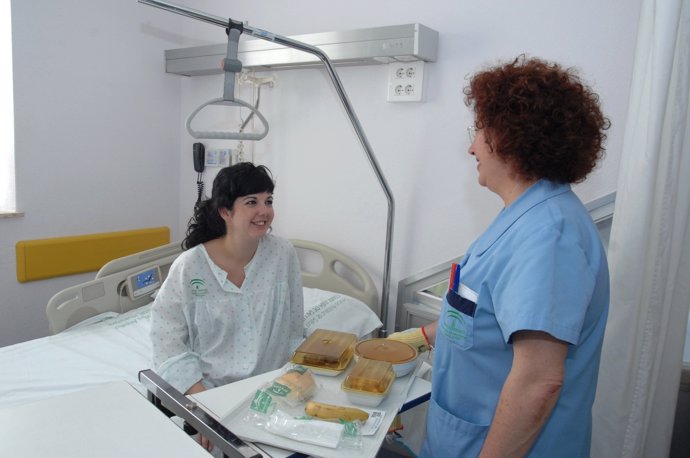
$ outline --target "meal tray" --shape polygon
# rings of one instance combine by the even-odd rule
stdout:
[[[300,442],[272,434],[265,430],[244,421],[249,404],[253,398],[255,389],[250,396],[222,419],[222,424],[235,434],[244,440],[260,443],[317,457],[350,458],[353,454],[366,458],[375,458],[385,437],[389,426],[404,403],[410,386],[411,378],[415,375],[411,374],[394,381],[388,396],[374,410],[386,411],[380,427],[375,435],[362,437],[362,448],[356,451],[346,448],[330,448]],[[344,373],[334,377],[315,375],[317,384],[320,388],[312,400],[332,404],[362,408],[349,401],[346,393],[342,391],[340,387],[345,377]]]

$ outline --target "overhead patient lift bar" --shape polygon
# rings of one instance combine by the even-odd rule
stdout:
[[[264,116],[259,112],[257,108],[241,100],[235,98],[234,94],[235,90],[235,79],[236,73],[240,72],[242,68],[242,63],[237,59],[239,39],[244,27],[243,24],[230,20],[229,19],[226,30],[228,37],[228,41],[226,53],[226,57],[222,62],[222,66],[225,76],[224,85],[224,89],[222,98],[215,98],[203,104],[193,111],[187,119],[186,126],[188,131],[194,138],[201,139],[258,140],[264,139],[268,132],[268,123]],[[192,120],[202,109],[210,105],[225,105],[245,107],[251,110],[252,114],[248,120],[254,115],[258,117],[262,123],[264,128],[262,132],[257,133],[253,133],[237,132],[209,131],[197,131],[192,128]]]
[[[374,154],[340,80],[328,56],[320,49],[311,45],[279,35],[274,34],[231,19],[225,19],[188,8],[156,0],[137,0],[142,3],[225,28],[229,28],[232,25],[241,25],[241,30],[257,38],[277,43],[284,46],[306,52],[314,55],[323,63],[349,118],[383,190],[388,202],[385,256],[384,262],[381,303],[381,319],[383,326],[380,332],[383,337],[387,336],[388,302],[389,298],[391,254],[394,216],[394,202],[392,194]]]

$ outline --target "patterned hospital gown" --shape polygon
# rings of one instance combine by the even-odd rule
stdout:
[[[183,393],[200,379],[208,389],[281,367],[303,338],[303,297],[299,261],[290,241],[271,235],[265,235],[261,240],[254,257],[245,268],[245,279],[240,289],[227,278],[227,273],[212,262],[204,246],[198,245],[182,253],[175,261],[153,304],[151,334],[154,370],[176,389]]]

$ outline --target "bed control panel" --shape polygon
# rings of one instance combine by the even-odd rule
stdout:
[[[152,292],[161,286],[161,273],[159,265],[156,265],[128,276],[126,282],[127,293],[131,300],[136,300],[144,295]]]

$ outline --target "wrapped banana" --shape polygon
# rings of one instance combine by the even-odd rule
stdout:
[[[323,403],[312,401],[308,401],[305,406],[305,413],[310,416],[326,420],[342,420],[350,422],[350,421],[359,420],[364,422],[369,418],[369,414],[365,411],[357,408],[351,407],[341,406]]]

